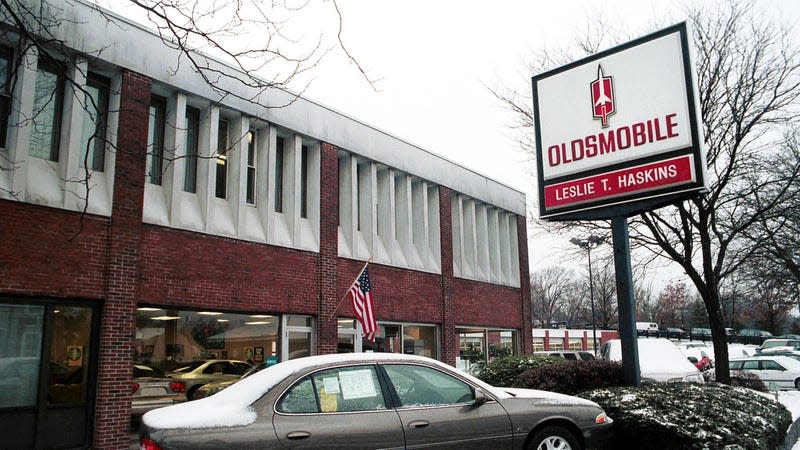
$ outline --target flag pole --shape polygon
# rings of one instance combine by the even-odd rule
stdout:
[[[344,295],[341,298],[336,307],[331,314],[331,317],[334,317],[339,308],[344,300],[347,296],[347,294],[352,287],[358,280],[358,279],[367,267],[371,260],[371,255],[362,268],[358,273],[355,279],[348,288]]]

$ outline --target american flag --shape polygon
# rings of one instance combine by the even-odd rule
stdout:
[[[365,267],[363,271],[358,278],[349,289],[348,294],[351,298],[354,310],[357,317],[362,326],[362,336],[371,341],[375,340],[377,329],[377,324],[374,315],[373,299],[371,289],[371,283],[369,277],[368,268]]]

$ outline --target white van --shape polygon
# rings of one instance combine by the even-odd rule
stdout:
[[[704,378],[700,372],[677,347],[671,340],[660,338],[638,339],[638,348],[641,382],[673,382],[677,381],[696,382],[704,383]],[[600,357],[612,361],[622,361],[621,343],[619,339],[614,339],[603,344],[600,349]]]
[[[652,322],[636,322],[636,330],[639,331],[648,331],[655,332],[659,331],[658,325],[656,323]]]

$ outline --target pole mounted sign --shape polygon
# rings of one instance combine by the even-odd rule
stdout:
[[[682,23],[631,42],[533,77],[533,91],[540,217],[555,220],[600,219],[629,215],[693,196],[705,189],[705,158],[694,73],[689,50],[687,24]]]

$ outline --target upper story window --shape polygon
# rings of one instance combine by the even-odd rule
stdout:
[[[93,170],[104,171],[106,136],[110,83],[107,78],[90,73],[84,88],[87,97],[84,109],[84,115],[82,135],[81,166]]]
[[[283,213],[282,201],[283,193],[283,174],[284,152],[284,138],[280,137],[277,137],[276,142],[275,172],[274,195],[274,212]]]
[[[37,70],[32,118],[32,128],[30,138],[30,147],[29,154],[34,157],[57,162],[59,157],[60,125],[61,121],[64,80],[62,71],[40,58]]]
[[[256,141],[257,135],[254,130],[250,130],[247,135],[248,142],[247,161],[246,188],[246,201],[248,205],[255,205],[256,199]]]
[[[308,167],[309,159],[308,157],[309,151],[307,146],[303,145],[301,149],[301,163],[300,206],[300,217],[306,219],[308,218]]]
[[[199,138],[199,131],[200,111],[195,108],[187,106],[185,116],[185,128],[186,132],[184,165],[185,169],[184,174],[184,185],[183,189],[185,192],[196,193],[197,183],[198,142]]]
[[[0,148],[7,148],[6,142],[8,125],[8,121],[11,105],[11,77],[13,65],[13,51],[10,47],[0,46]]]
[[[224,119],[220,119],[218,123],[217,152],[216,151],[215,197],[224,199],[227,198],[227,163],[228,139],[228,121]]]
[[[166,106],[166,99],[156,95],[151,95],[149,114],[148,131],[147,182],[152,184],[161,185],[162,181],[164,142]]]

